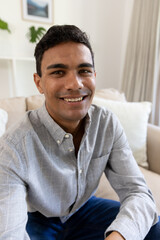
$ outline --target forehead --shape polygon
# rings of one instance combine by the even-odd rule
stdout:
[[[63,63],[70,64],[74,62],[78,64],[80,63],[87,62],[93,65],[91,53],[88,47],[87,48],[84,44],[71,42],[66,42],[68,43],[62,43],[55,46],[51,48],[44,52],[41,65],[45,67],[47,65],[57,63]]]

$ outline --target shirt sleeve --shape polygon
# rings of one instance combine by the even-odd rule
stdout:
[[[6,143],[3,145],[1,141],[0,148],[0,240],[6,240],[10,239],[15,240],[28,240],[30,239],[25,229],[27,220],[27,207],[26,196],[27,188],[25,183],[22,179],[23,166],[22,165],[19,156],[15,150],[7,145]]]
[[[106,231],[106,234],[110,232],[115,231],[119,232],[125,239],[130,240],[136,239],[137,240],[143,240],[147,234],[152,225],[153,225],[157,222],[158,218],[156,211],[156,207],[151,193],[146,184],[143,176],[133,156],[132,152],[130,148],[123,130],[120,124],[117,119],[115,130],[115,134],[113,146],[107,166],[105,173],[109,181],[119,197],[121,205],[119,213],[116,218],[109,227]]]

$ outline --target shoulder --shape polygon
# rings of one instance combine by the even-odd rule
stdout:
[[[28,111],[21,120],[16,123],[8,129],[4,135],[0,138],[0,144],[1,146],[3,142],[4,143],[9,145],[13,145],[15,146],[19,143],[27,136],[31,134],[33,134],[33,124],[31,120],[31,117],[32,119],[35,114],[36,116],[36,110],[31,110],[33,111]]]
[[[91,116],[92,120],[94,119],[104,121],[115,121],[117,119],[114,113],[113,113],[105,107],[101,107],[94,104],[92,104],[89,110],[90,118]]]
[[[96,127],[98,130],[98,128],[102,131],[104,129],[110,129],[110,131],[115,132],[118,128],[121,132],[122,128],[121,124],[117,116],[111,111],[105,107],[101,107],[94,104],[92,104],[89,110],[89,114],[91,121],[92,129]]]

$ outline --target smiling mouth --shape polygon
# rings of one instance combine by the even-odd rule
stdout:
[[[79,102],[83,100],[85,98],[83,97],[80,97],[76,98],[63,98],[64,101],[69,102]]]

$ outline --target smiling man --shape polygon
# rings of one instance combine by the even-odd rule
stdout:
[[[34,79],[37,87],[40,93],[44,93],[46,101],[46,107],[48,112],[53,119],[67,132],[72,133],[75,147],[75,153],[77,154],[80,142],[84,132],[83,120],[87,113],[92,101],[93,96],[95,89],[95,72],[93,64],[92,57],[90,51],[88,47],[81,43],[71,42],[64,42],[66,43],[61,43],[51,48],[44,52],[41,64],[41,74],[34,74]]]
[[[50,48],[44,53],[41,65],[41,77],[38,73],[34,75],[34,79],[38,89],[39,89],[40,93],[44,93],[46,101],[46,107],[49,113],[54,120],[68,132],[74,133],[81,121],[86,115],[91,104],[91,103],[95,89],[95,72],[90,51],[84,44],[72,42],[68,42],[66,43],[62,43]]]
[[[39,92],[45,96],[45,103],[40,109],[29,111],[21,122],[17,124],[1,138],[0,143],[0,240],[7,240],[99,240],[144,240],[158,240],[160,235],[160,227],[153,198],[135,161],[122,128],[116,117],[109,111],[91,104],[95,90],[95,80],[96,76],[93,51],[89,42],[87,35],[75,26],[71,25],[52,26],[37,45],[35,51],[37,73],[34,74],[34,80]],[[95,197],[94,195],[103,171],[119,196],[120,202]]]

